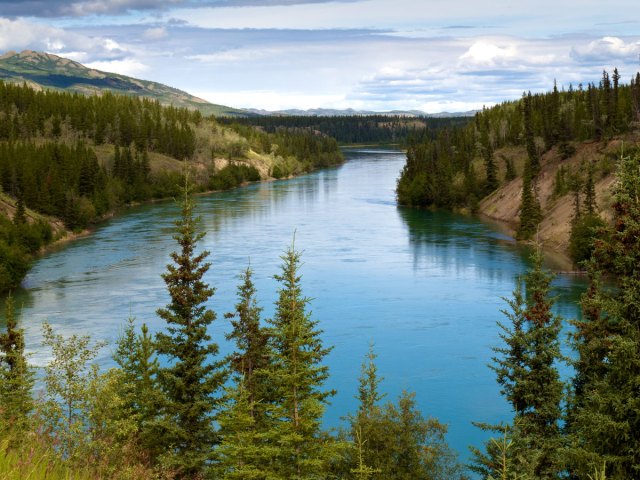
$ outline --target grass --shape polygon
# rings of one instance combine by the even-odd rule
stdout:
[[[10,438],[3,438],[0,442],[0,480],[87,480],[95,478],[87,473],[76,469],[71,468],[58,458],[52,449],[40,444],[38,440],[31,442],[21,441],[14,447]]]

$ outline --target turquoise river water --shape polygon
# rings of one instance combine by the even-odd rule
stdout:
[[[326,359],[331,375],[327,387],[338,390],[325,416],[326,427],[338,427],[347,413],[354,411],[357,382],[361,364],[370,342],[374,342],[387,399],[395,400],[402,389],[415,390],[421,411],[449,425],[448,441],[466,460],[468,444],[480,445],[485,435],[473,426],[471,421],[496,422],[509,417],[509,410],[497,387],[494,374],[487,366],[492,355],[491,347],[499,344],[497,320],[502,320],[503,297],[511,295],[516,277],[528,267],[528,254],[511,239],[483,221],[449,213],[398,208],[395,201],[394,186],[406,156],[398,151],[347,149],[345,165],[285,181],[255,184],[232,191],[197,197],[197,207],[207,233],[201,246],[211,251],[212,266],[205,280],[217,289],[208,306],[219,315],[209,332],[221,346],[221,355],[230,352],[223,335],[230,327],[223,314],[234,308],[238,274],[251,262],[265,318],[272,315],[277,286],[272,276],[279,271],[280,255],[291,243],[295,231],[295,246],[303,251],[303,292],[312,299],[313,318],[319,320],[325,344],[334,348]],[[170,235],[179,210],[172,201],[136,207],[99,226],[95,232],[39,259],[16,295],[32,363],[44,365],[49,354],[40,347],[42,321],[48,321],[61,334],[80,333],[111,342],[100,354],[99,363],[109,366],[113,342],[130,313],[156,331],[164,327],[154,311],[169,300],[161,277],[175,244]],[[556,279],[557,311],[568,319],[578,314],[576,303],[585,281],[566,276]]]

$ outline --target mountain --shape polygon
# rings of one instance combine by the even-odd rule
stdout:
[[[372,116],[376,115],[389,116],[416,117],[447,118],[454,117],[471,117],[475,115],[475,110],[463,112],[445,112],[430,114],[420,110],[397,110],[382,112],[363,110],[356,110],[351,108],[345,109],[334,109],[317,108],[308,110],[295,109],[291,109],[275,111],[270,111],[259,109],[248,109],[248,112],[264,116],[317,116],[321,117],[326,116]]]
[[[247,112],[222,105],[216,105],[177,89],[155,82],[137,79],[123,75],[95,70],[74,61],[51,54],[26,50],[20,53],[10,52],[0,56],[0,80],[16,83],[25,83],[36,89],[42,88],[77,92],[83,94],[99,94],[106,91],[120,94],[157,99],[161,104],[200,110],[205,115],[247,116]]]

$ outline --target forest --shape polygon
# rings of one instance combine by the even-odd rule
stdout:
[[[274,315],[264,319],[250,265],[241,274],[226,339],[236,346],[224,359],[207,329],[220,318],[205,305],[216,292],[203,279],[209,268],[208,253],[198,248],[203,236],[192,198],[196,191],[228,188],[261,178],[261,172],[247,160],[256,155],[268,160],[268,176],[281,178],[342,161],[336,141],[310,125],[279,125],[279,118],[266,125],[222,124],[191,111],[162,107],[150,101],[112,96],[94,97],[45,92],[1,84],[0,186],[12,205],[12,216],[0,217],[0,283],[13,288],[26,273],[30,257],[56,236],[48,217],[60,218],[68,229],[81,229],[126,203],[167,196],[177,197],[182,210],[174,229],[175,250],[163,276],[170,301],[156,311],[167,327],[155,334],[128,318],[113,351],[114,368],[101,371],[94,360],[104,345],[85,335],[63,336],[44,323],[42,344],[52,356],[38,376],[30,365],[11,294],[5,304],[6,330],[0,334],[0,478],[151,479],[468,479],[469,472],[487,480],[533,479],[622,480],[640,476],[640,277],[640,183],[640,152],[632,145],[613,161],[616,180],[611,200],[611,222],[600,217],[595,203],[594,176],[603,174],[603,166],[586,165],[579,182],[568,169],[554,179],[559,192],[576,196],[573,227],[576,259],[588,274],[589,286],[581,301],[582,319],[569,321],[553,313],[552,275],[543,267],[543,250],[536,248],[532,269],[519,278],[498,324],[501,333],[490,367],[513,416],[501,424],[476,423],[491,436],[484,445],[471,445],[471,465],[461,465],[446,441],[447,426],[418,410],[414,393],[405,390],[397,399],[383,401],[373,344],[353,385],[358,404],[338,431],[323,430],[322,419],[334,393],[325,386],[330,373],[323,363],[332,346],[323,344],[321,324],[310,315],[311,300],[303,292],[300,253],[294,242],[282,255]],[[551,149],[568,159],[581,142],[597,142],[636,131],[640,120],[640,73],[626,86],[615,73],[603,72],[601,83],[532,95],[482,111],[471,121],[442,121],[441,127],[401,133],[410,139],[407,161],[397,185],[398,200],[405,205],[470,209],[505,182],[522,177],[519,238],[533,238],[541,215],[536,188],[543,154]],[[524,148],[527,158],[521,170],[493,153],[507,145]],[[223,168],[199,168],[195,159],[204,154],[209,161],[223,154],[231,159]],[[177,160],[180,168],[166,171],[153,166],[159,155]],[[572,324],[568,344],[561,334],[562,324]],[[572,375],[565,379],[558,370],[562,364],[571,366]],[[354,132],[365,125],[352,119]],[[378,138],[397,136],[389,129]]]
[[[197,248],[203,236],[186,181],[180,196],[181,213],[174,231],[176,248],[162,277],[171,301],[156,311],[167,327],[154,335],[132,318],[126,322],[112,354],[117,367],[101,372],[93,361],[102,345],[81,334],[65,338],[43,324],[43,346],[53,353],[43,372],[41,394],[34,398],[35,376],[25,355],[24,332],[17,325],[12,297],[6,300],[7,331],[0,335],[0,472],[7,478],[55,478],[388,479],[444,479],[469,478],[446,443],[446,426],[417,410],[413,393],[406,391],[396,401],[383,402],[374,345],[363,361],[360,378],[354,383],[358,406],[339,431],[323,431],[321,420],[334,393],[324,386],[330,373],[322,361],[332,348],[322,343],[320,324],[310,315],[310,300],[303,292],[300,254],[294,243],[282,254],[274,316],[265,320],[249,266],[241,273],[234,310],[226,315],[231,329],[225,336],[236,348],[224,359],[206,329],[219,318],[204,305],[215,293],[202,279],[209,267],[208,253]],[[635,479],[640,468],[640,410],[637,403],[640,372],[639,248],[637,239],[640,234],[639,153],[619,160],[614,203],[614,224],[602,227],[588,263],[590,286],[582,299],[583,319],[573,321],[569,356],[561,354],[561,317],[553,313],[552,275],[544,269],[541,249],[534,254],[533,267],[518,280],[498,325],[502,332],[490,367],[514,417],[499,425],[476,424],[493,435],[484,445],[473,445],[470,470],[485,479]],[[559,374],[559,364],[570,362],[574,375],[565,379]]]
[[[272,116],[253,116],[244,118],[232,117],[222,117],[218,119],[221,123],[232,126],[238,125],[261,127],[264,131],[272,133],[280,129],[308,129],[322,133],[336,139],[340,145],[382,145],[389,144],[405,146],[410,138],[415,141],[428,139],[433,140],[436,136],[438,131],[444,128],[461,127],[472,121],[467,117],[415,117],[396,115],[306,116]]]
[[[603,144],[613,139],[621,140],[626,154],[632,154],[637,147],[634,135],[640,125],[640,73],[627,84],[621,83],[619,73],[615,69],[611,77],[605,70],[599,84],[579,85],[560,92],[555,85],[550,92],[537,94],[525,93],[521,100],[503,103],[477,113],[473,122],[463,127],[447,128],[439,131],[436,139],[412,143],[408,150],[407,160],[397,184],[397,197],[400,204],[427,207],[463,208],[476,212],[480,202],[501,187],[516,179],[523,181],[516,237],[525,240],[532,238],[545,214],[541,206],[540,186],[542,159],[545,155],[558,163],[553,184],[552,200],[568,195],[573,195],[574,210],[569,251],[576,265],[590,257],[592,232],[606,221],[598,212],[604,210],[596,204],[595,183],[613,173],[620,152],[598,157],[590,156],[577,149],[589,142]],[[503,153],[514,147],[525,151],[524,164],[517,169],[512,157]],[[578,166],[569,166],[569,159],[576,156],[582,159]]]
[[[221,126],[212,118],[203,118],[198,111],[162,106],[156,101],[110,94],[91,96],[48,91],[36,91],[29,87],[0,82],[0,197],[6,206],[0,213],[3,228],[0,234],[0,292],[18,286],[27,271],[30,257],[66,231],[82,230],[129,203],[176,196],[182,161],[200,166],[200,173],[195,180],[199,191],[227,189],[268,176],[281,178],[341,163],[344,159],[334,139],[302,129],[286,129],[270,134],[246,128],[239,134]],[[215,158],[226,158],[224,166],[215,164]]]

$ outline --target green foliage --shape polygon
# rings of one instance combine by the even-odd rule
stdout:
[[[34,384],[34,375],[26,359],[25,353],[24,332],[18,327],[14,312],[14,301],[12,296],[8,294],[5,305],[6,332],[0,335],[0,429],[9,429],[16,435],[23,435],[29,428],[29,417],[34,407],[32,396],[32,392]]]
[[[508,158],[504,158],[505,166],[505,181],[509,181],[514,180],[517,176],[517,174],[513,160],[513,159]]]
[[[208,188],[212,190],[225,190],[237,187],[247,182],[254,182],[260,180],[260,175],[258,170],[253,166],[235,163],[230,163],[219,171],[212,175],[209,181]]]
[[[555,87],[551,92],[537,94],[525,93],[519,101],[503,103],[477,113],[475,121],[461,124],[442,124],[418,141],[410,142],[405,166],[398,180],[396,191],[399,203],[412,206],[469,207],[491,191],[494,184],[491,151],[510,146],[525,147],[527,152],[527,170],[531,185],[535,184],[540,168],[541,153],[557,145],[559,155],[566,159],[575,153],[574,143],[600,139],[631,131],[638,120],[640,89],[636,80],[627,85],[617,83],[613,86],[607,74],[599,86],[591,84],[585,89],[581,85],[577,90],[571,87],[566,91],[560,91]],[[485,162],[487,186],[479,192],[456,183],[457,175],[469,175],[469,167],[479,155]],[[521,237],[528,238],[535,232],[536,220],[535,195],[525,191],[523,195],[530,196],[532,201],[526,201],[524,211],[533,208],[523,227]],[[515,171],[507,160],[506,180],[515,178]],[[600,168],[601,173],[606,173],[606,169]]]
[[[204,305],[215,291],[201,280],[211,265],[204,262],[209,252],[196,253],[197,242],[205,235],[198,230],[199,219],[193,216],[193,202],[191,198],[191,186],[185,176],[181,203],[182,215],[176,222],[176,232],[174,237],[180,249],[170,255],[174,263],[167,265],[167,272],[163,275],[171,300],[167,307],[156,312],[167,324],[166,332],[157,332],[156,337],[156,346],[158,354],[165,358],[166,365],[158,369],[158,381],[165,398],[160,426],[164,436],[158,442],[165,447],[164,464],[177,470],[180,478],[192,478],[203,473],[211,460],[213,447],[219,441],[213,420],[220,401],[213,396],[221,387],[226,376],[220,361],[213,361],[213,357],[218,353],[218,347],[207,333],[207,328],[215,319],[215,314]]]
[[[405,144],[410,138],[425,137],[433,137],[441,128],[456,126],[462,126],[468,123],[470,119],[466,117],[438,118],[418,117],[406,117],[397,115],[309,116],[286,115],[288,116],[259,116],[243,118],[218,118],[219,122],[230,125],[255,126],[269,133],[275,133],[279,130],[317,132],[335,139],[341,144]],[[269,153],[268,144],[266,149],[256,150]],[[252,142],[254,149],[257,145]]]
[[[322,361],[330,349],[323,347],[316,321],[312,320],[307,308],[310,299],[303,296],[299,271],[300,255],[292,246],[282,257],[281,274],[273,276],[281,284],[274,318],[269,320],[270,346],[272,353],[269,365],[265,372],[267,382],[272,386],[271,399],[273,408],[269,420],[270,424],[266,441],[278,447],[271,466],[274,478],[291,479],[322,478],[327,469],[332,450],[328,439],[322,434],[320,423],[328,398],[333,392],[323,390],[323,385],[328,376],[328,368],[322,365]]]
[[[50,446],[41,441],[35,442],[31,441],[29,445],[17,449],[13,447],[18,439],[23,442],[24,438],[17,439],[11,436],[3,435],[4,432],[0,432],[0,477],[4,480],[44,479],[51,480],[87,480],[95,478],[90,473],[83,470],[70,467],[64,460],[60,459]]]
[[[379,405],[383,397],[377,389],[382,379],[378,376],[375,361],[376,356],[371,346],[362,366],[357,398],[359,402],[358,411],[349,417],[350,429],[347,435],[352,447],[347,450],[343,466],[339,465],[336,474],[339,478],[359,478],[407,480],[411,479],[438,480],[465,478],[455,456],[446,443],[445,438],[447,427],[433,418],[425,419],[416,407],[415,394],[404,391],[399,398],[397,404],[390,402],[383,406]]]
[[[553,188],[553,192],[552,194],[554,198],[559,198],[567,194],[570,190],[570,184],[567,178],[568,174],[567,168],[562,164],[557,170],[555,175]]]
[[[596,214],[588,214],[580,217],[572,226],[569,244],[569,250],[571,258],[576,265],[581,265],[586,261],[590,259],[594,250],[596,241],[600,238],[599,235],[607,225],[602,218]]]
[[[115,401],[102,402],[108,410],[103,414],[107,417],[103,424],[116,426],[115,431],[112,435],[121,444],[134,443],[137,448],[137,458],[142,462],[147,461],[155,463],[161,453],[157,444],[158,428],[158,415],[163,404],[162,394],[157,385],[157,374],[159,366],[155,344],[146,325],[142,325],[140,333],[136,333],[135,319],[130,317],[117,342],[113,357],[119,368],[111,370],[106,376],[105,391],[96,397],[105,398],[115,397]]]
[[[512,427],[480,425],[483,429],[497,431],[504,430],[504,435],[509,434],[509,441],[504,437],[502,444],[497,440],[490,440],[486,445],[486,454],[475,449],[475,472],[494,475],[496,461],[505,468],[508,462],[511,475],[523,475],[535,478],[558,478],[565,468],[560,453],[562,442],[560,427],[564,384],[560,379],[556,364],[564,359],[560,352],[559,336],[562,320],[551,313],[553,302],[549,295],[552,276],[542,269],[542,255],[538,252],[534,257],[534,268],[518,281],[511,300],[507,300],[511,310],[504,312],[510,322],[506,325],[499,322],[504,347],[493,348],[496,353],[491,368],[496,372],[501,391],[513,408],[514,418]],[[512,452],[505,458],[507,443]],[[525,287],[523,292],[522,281]]]
[[[275,127],[266,132],[263,128],[249,126],[255,121],[259,123],[267,118],[275,119],[276,117],[258,117],[262,119],[255,118],[247,119],[241,124],[242,120],[236,119],[228,126],[247,140],[251,149],[259,153],[271,154],[275,162],[271,175],[275,178],[282,178],[292,174],[304,173],[315,169],[338,165],[344,161],[344,157],[335,139],[319,133],[308,128],[295,128]],[[276,118],[279,122],[281,117]]]
[[[62,456],[75,463],[89,462],[87,447],[90,441],[88,419],[83,413],[88,411],[92,400],[92,384],[97,380],[98,374],[97,365],[88,363],[95,358],[99,350],[105,344],[99,343],[92,345],[90,337],[74,335],[67,338],[55,333],[49,323],[43,323],[43,346],[51,349],[52,358],[45,368],[44,384],[46,388],[44,398],[39,412],[41,425],[55,441]]]
[[[530,172],[531,167],[525,167],[525,172],[523,176],[523,181],[520,211],[520,223],[517,232],[517,238],[525,240],[530,239],[537,232],[538,226],[541,220],[541,209],[532,184],[532,178]]]
[[[573,471],[585,477],[606,462],[606,477],[612,479],[635,478],[640,470],[640,406],[637,393],[640,376],[640,275],[637,267],[640,262],[640,250],[637,239],[640,235],[640,188],[638,182],[640,171],[640,154],[620,159],[614,206],[614,226],[610,231],[602,233],[596,241],[589,268],[592,281],[590,288],[583,300],[583,320],[575,322],[574,342],[579,355],[575,363],[576,374],[570,411],[569,422],[572,444],[569,452]]]

